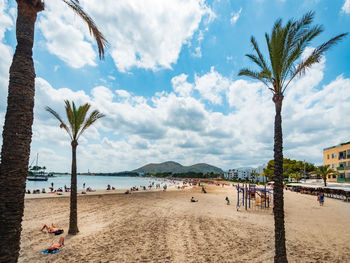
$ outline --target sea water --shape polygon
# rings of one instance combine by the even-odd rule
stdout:
[[[134,186],[138,187],[143,186],[147,186],[154,182],[155,184],[160,183],[166,180],[156,178],[142,177],[129,177],[107,176],[99,176],[77,175],[77,186],[78,190],[83,190],[83,185],[85,182],[85,189],[90,186],[93,190],[106,189],[108,184],[112,187],[114,187],[117,189],[129,189]],[[33,190],[40,189],[40,192],[44,187],[47,192],[52,183],[53,183],[54,190],[60,188],[64,189],[64,185],[65,186],[70,189],[71,181],[71,175],[53,175],[56,177],[49,177],[47,181],[26,181],[26,190]]]

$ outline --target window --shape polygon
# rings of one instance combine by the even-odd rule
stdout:
[[[332,159],[336,158],[336,153],[333,153],[332,155]]]
[[[333,175],[333,178],[336,178],[336,175]]]
[[[346,162],[339,162],[339,167],[345,167],[346,166]]]
[[[329,153],[327,156],[327,159],[330,159]]]
[[[350,158],[350,150],[347,150],[347,158]]]
[[[331,177],[331,175],[328,175],[328,179],[332,178]]]
[[[335,163],[334,165],[333,163],[332,168],[336,169],[337,167]]]
[[[339,156],[338,154],[339,158],[337,159],[341,160],[346,159],[346,151],[343,151],[339,152]]]

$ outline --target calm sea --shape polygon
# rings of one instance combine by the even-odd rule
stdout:
[[[85,188],[90,187],[95,190],[100,189],[106,189],[108,184],[109,184],[117,189],[129,189],[134,186],[138,187],[143,186],[148,186],[152,182],[159,183],[166,182],[166,180],[156,178],[138,177],[128,177],[106,176],[91,176],[77,175],[78,190],[83,189],[83,183],[85,183]],[[48,181],[26,181],[26,190],[32,190],[45,188],[47,192],[52,183],[54,184],[54,188],[57,189],[60,187],[64,188],[65,184],[70,189],[70,185],[71,175],[55,175],[55,177],[49,177]],[[167,181],[167,182],[169,186],[170,181]]]

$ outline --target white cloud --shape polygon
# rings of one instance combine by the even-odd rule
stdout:
[[[115,91],[120,98],[130,98],[131,95],[128,91],[124,90],[117,90]]]
[[[242,8],[240,8],[239,11],[231,13],[231,17],[232,16],[230,20],[231,24],[235,24],[238,20],[240,17],[242,10]]]
[[[222,104],[222,98],[223,92],[227,90],[230,83],[230,81],[226,78],[222,76],[217,72],[215,71],[214,67],[211,67],[210,72],[200,77],[197,74],[195,77],[195,89],[198,90],[202,98],[211,102],[211,103],[219,105]]]
[[[87,65],[96,66],[96,51],[93,49],[91,36],[89,34],[87,25],[62,1],[58,0],[52,0],[45,3],[45,8],[38,22],[38,26],[46,40],[45,45],[49,52],[57,56],[73,68],[80,68]]]
[[[124,90],[112,90],[103,86],[94,87],[90,95],[80,91],[72,91],[68,89],[55,89],[43,79],[37,79],[37,93],[35,105],[35,118],[33,138],[33,149],[46,148],[54,149],[59,158],[45,161],[52,170],[70,170],[70,147],[68,138],[64,131],[58,127],[57,121],[51,118],[44,110],[44,105],[50,105],[63,115],[63,99],[67,97],[80,103],[88,102],[107,115],[80,139],[78,161],[80,171],[88,168],[97,171],[117,171],[133,169],[146,163],[173,160],[187,165],[200,162],[206,162],[226,169],[240,166],[259,165],[273,158],[273,136],[274,108],[271,92],[262,84],[241,79],[233,80],[226,78],[212,68],[208,73],[195,76],[193,83],[188,81],[188,76],[184,74],[174,77],[172,81],[174,92],[159,92],[149,99],[131,94]],[[341,76],[323,87],[318,87],[322,79],[326,60],[322,59],[321,63],[310,69],[304,77],[292,83],[286,94],[283,109],[284,155],[290,158],[302,159],[318,163],[322,161],[322,148],[348,140],[346,131],[350,128],[349,123],[345,121],[350,110],[350,80]],[[230,106],[226,113],[215,111],[211,104],[207,104],[205,98]],[[63,160],[58,164],[52,160]]]
[[[180,95],[185,97],[190,96],[191,93],[193,88],[193,85],[187,82],[187,77],[189,77],[185,74],[181,74],[172,78],[171,81],[174,91]]]
[[[186,1],[178,0],[170,2],[166,1],[152,0],[148,1],[128,0],[119,1],[107,0],[102,6],[98,0],[80,1],[83,7],[92,17],[111,45],[107,52],[111,55],[119,71],[124,72],[134,67],[156,70],[163,68],[171,68],[172,63],[176,63],[183,45],[189,42],[203,20],[205,26],[216,16],[211,9],[201,0],[192,0]],[[95,43],[89,33],[86,25],[62,1],[53,0],[46,3],[46,9],[39,20],[38,26],[46,40],[45,44],[49,52],[56,55],[72,67],[80,68],[86,65],[96,66],[96,51],[93,47]],[[201,56],[199,46],[194,55]],[[198,34],[198,41],[203,38],[202,34]]]
[[[182,46],[190,41],[193,36],[194,32],[198,30],[200,23],[206,18],[208,22],[215,16],[210,8],[206,6],[202,0],[177,1],[158,1],[160,0],[141,1],[136,0],[130,1],[118,1],[108,0],[102,5],[96,0],[89,1],[82,1],[82,4],[91,15],[95,18],[96,22],[111,44],[109,51],[117,67],[121,71],[127,71],[133,67],[155,70],[162,68],[171,68],[171,64],[176,63],[180,53]]]
[[[346,13],[346,14],[350,14],[350,0],[345,0],[344,4],[342,8],[342,11]]]

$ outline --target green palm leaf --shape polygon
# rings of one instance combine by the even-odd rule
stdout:
[[[64,2],[77,14],[86,22],[89,28],[90,34],[92,34],[96,41],[98,47],[99,55],[100,58],[104,58],[104,49],[107,47],[108,43],[104,36],[98,29],[96,25],[92,19],[88,14],[84,12],[80,5],[78,0],[61,0]]]
[[[268,51],[268,62],[264,57],[254,37],[251,37],[251,43],[256,54],[248,54],[246,55],[253,63],[259,67],[259,71],[250,70],[244,67],[238,75],[243,76],[247,76],[260,81],[269,87],[276,95],[283,94],[290,83],[295,77],[304,74],[306,70],[316,63],[318,63],[325,52],[345,37],[347,33],[341,34],[335,37],[315,48],[311,55],[304,60],[300,59],[306,47],[310,45],[311,41],[321,33],[323,32],[323,27],[319,25],[311,26],[315,15],[314,12],[308,12],[299,20],[290,19],[285,25],[282,25],[282,20],[278,19],[274,24],[270,34],[265,33],[265,39]]]
[[[60,123],[60,127],[65,129],[69,135],[72,141],[77,141],[82,133],[89,127],[97,120],[105,116],[105,115],[96,110],[92,111],[89,117],[86,118],[88,112],[91,107],[91,105],[87,103],[77,108],[74,102],[70,102],[67,100],[65,100],[65,108],[67,119],[69,124],[69,128],[64,122],[57,112],[50,108],[51,107],[46,107],[46,110],[50,113],[57,119],[58,119]]]

